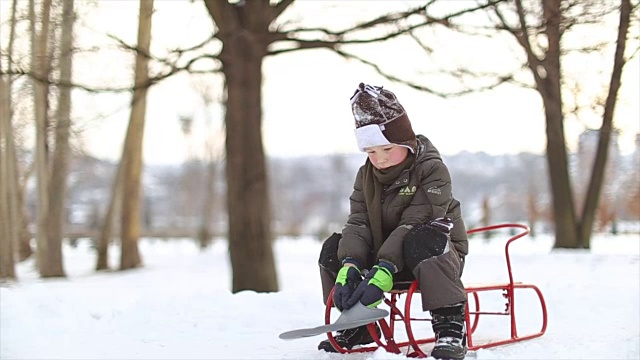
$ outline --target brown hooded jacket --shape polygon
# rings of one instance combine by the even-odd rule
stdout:
[[[426,223],[430,220],[442,217],[452,218],[454,225],[450,235],[456,251],[462,259],[468,254],[468,240],[465,226],[461,214],[460,202],[453,197],[451,176],[438,151],[432,143],[424,135],[418,135],[418,150],[414,164],[402,173],[394,183],[386,189],[382,197],[382,213],[383,235],[385,239],[380,248],[374,248],[363,191],[364,165],[359,169],[354,185],[354,189],[350,199],[350,214],[342,233],[342,239],[339,244],[338,257],[341,261],[347,258],[352,258],[359,262],[362,267],[369,269],[381,259],[396,265],[396,273],[404,268],[403,249],[403,238],[414,226]]]

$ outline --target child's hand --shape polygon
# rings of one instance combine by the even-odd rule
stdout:
[[[368,307],[375,307],[381,303],[384,293],[391,290],[393,286],[393,276],[391,270],[392,266],[381,262],[380,264],[373,267],[371,271],[369,271],[364,280],[357,287],[349,299],[345,302],[343,304],[344,309],[348,309],[355,305],[358,301]]]
[[[362,281],[362,276],[359,270],[356,266],[346,265],[340,269],[337,276],[333,294],[333,301],[335,306],[341,311],[343,310],[345,301],[350,298],[357,287]]]

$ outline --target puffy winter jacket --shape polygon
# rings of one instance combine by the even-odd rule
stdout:
[[[451,239],[459,256],[463,258],[468,254],[468,240],[459,202],[453,197],[451,176],[438,151],[432,143],[424,135],[418,135],[418,150],[416,160],[412,166],[401,174],[394,184],[386,188],[382,197],[382,222],[384,241],[379,249],[374,248],[363,190],[364,169],[366,164],[359,169],[354,185],[354,189],[350,199],[350,214],[342,233],[342,239],[339,244],[338,257],[341,261],[347,258],[352,258],[368,269],[380,260],[385,260],[394,264],[399,272],[404,268],[403,249],[403,238],[415,225],[424,224],[433,219],[446,216],[453,219],[454,224],[451,234]]]

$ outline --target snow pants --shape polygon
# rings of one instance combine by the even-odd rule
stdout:
[[[466,292],[460,279],[465,261],[459,256],[447,235],[436,230],[427,225],[421,225],[413,228],[405,237],[403,241],[405,267],[394,275],[394,289],[400,290],[408,288],[414,279],[418,280],[423,310],[427,311],[468,301]],[[323,292],[323,299],[325,304],[334,285],[338,272],[342,266],[341,262],[337,256],[338,245],[342,238],[341,233],[334,233],[323,243],[319,259],[320,274]],[[373,255],[364,268],[369,269],[375,265]]]

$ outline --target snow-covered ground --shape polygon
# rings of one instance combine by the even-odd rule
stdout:
[[[145,265],[143,269],[125,272],[94,273],[95,255],[87,242],[81,242],[77,248],[64,247],[67,279],[39,280],[30,261],[18,265],[19,282],[0,288],[0,359],[387,359],[400,359],[405,357],[380,350],[374,353],[345,355],[329,354],[315,349],[324,336],[288,341],[278,339],[280,332],[323,324],[323,309],[317,264],[320,242],[308,238],[290,239],[278,239],[275,246],[281,291],[267,294],[248,291],[232,294],[230,290],[231,273],[225,240],[219,240],[203,253],[189,240],[142,240],[140,246]],[[640,359],[640,237],[636,235],[595,235],[591,251],[551,251],[551,237],[523,238],[512,245],[512,255],[515,280],[537,285],[545,296],[549,317],[547,333],[542,337],[510,345],[471,352],[468,357],[482,359]],[[500,236],[489,242],[474,237],[463,277],[465,283],[506,281],[503,245],[507,237]],[[524,291],[515,293],[520,335],[540,328],[540,311],[534,295]],[[493,339],[507,335],[508,317],[494,316],[482,320],[476,333],[479,339]],[[481,302],[483,307],[498,304],[497,312],[504,308],[504,301],[490,298]],[[117,264],[115,248],[111,263]]]

